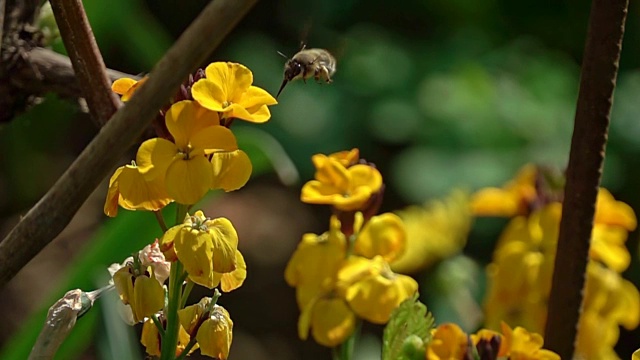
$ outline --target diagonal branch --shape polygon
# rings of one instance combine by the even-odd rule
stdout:
[[[571,359],[573,356],[588,257],[597,194],[602,172],[611,111],[621,49],[628,4],[628,0],[593,0],[581,73],[581,80],[569,160],[557,251],[545,335],[545,346],[559,354],[562,359]]]
[[[148,81],[138,89],[129,102],[119,109],[55,184],[10,232],[0,244],[0,287],[5,284],[28,262],[60,233],[70,221],[85,200],[112,168],[116,166],[119,158],[150,123],[158,111],[176,91],[184,79],[220,44],[223,39],[258,0],[215,0],[207,6],[159,62],[151,72]]]
[[[107,76],[105,65],[83,7],[82,0],[51,0],[51,6],[61,35],[79,81],[80,88],[87,103],[91,117],[98,125],[104,125],[117,109],[120,103],[116,95],[111,91],[110,82]]]

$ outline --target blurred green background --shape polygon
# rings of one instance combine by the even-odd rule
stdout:
[[[303,232],[323,232],[328,226],[329,211],[298,203],[300,185],[314,175],[310,155],[359,147],[363,157],[379,166],[387,185],[383,211],[444,197],[454,186],[472,190],[485,186],[497,186],[512,177],[520,166],[529,161],[563,168],[567,161],[590,1],[582,0],[540,1],[402,0],[262,1],[252,10],[209,59],[245,63],[254,73],[254,84],[275,94],[282,80],[283,59],[276,53],[295,54],[302,39],[310,46],[328,48],[338,56],[338,69],[332,85],[292,83],[283,91],[267,125],[233,124],[243,148],[250,153],[256,170],[248,186],[234,194],[214,194],[202,204],[208,215],[229,217],[237,227],[250,271],[246,286],[220,299],[235,321],[232,359],[327,359],[330,353],[311,341],[301,342],[296,335],[297,310],[293,290],[287,287],[281,273]],[[104,181],[65,231],[8,285],[0,300],[4,325],[0,331],[1,359],[26,359],[49,305],[71,288],[91,290],[105,284],[106,266],[123,259],[161,234],[150,214],[122,212],[116,219],[108,219],[101,212],[106,190]],[[98,131],[76,105],[51,94],[32,110],[0,126],[0,231],[4,234],[37,201]],[[110,0],[84,3],[107,66],[132,74],[146,73],[206,4],[203,0]],[[640,59],[638,10],[632,2],[627,25],[606,160],[603,183],[618,198],[639,209],[640,197],[636,187],[640,166]],[[439,281],[455,272],[454,286],[470,287],[476,302],[483,298],[483,266],[490,261],[491,250],[504,221],[477,222],[463,256],[419,276],[424,300],[432,307],[437,321],[459,320],[460,315],[448,305],[457,292]],[[59,354],[58,359],[135,359],[144,357],[136,339],[141,329],[123,326],[108,298],[81,320]],[[359,345],[361,359],[378,359],[380,327],[368,327]],[[630,358],[640,334],[622,331],[618,350],[621,358]],[[625,275],[638,284],[637,235],[632,233],[628,243],[635,260]],[[59,41],[52,44],[56,51],[65,52]],[[121,164],[128,163],[135,152],[133,148]],[[194,302],[205,293],[193,291]]]

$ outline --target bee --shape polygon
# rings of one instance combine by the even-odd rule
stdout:
[[[324,81],[326,83],[332,83],[332,77],[336,70],[336,59],[330,52],[324,49],[314,48],[306,49],[306,45],[302,45],[301,50],[291,58],[279,52],[278,53],[287,59],[284,68],[284,78],[276,97],[277,98],[288,83],[297,79],[302,79],[306,84],[306,80],[312,77],[318,82]]]

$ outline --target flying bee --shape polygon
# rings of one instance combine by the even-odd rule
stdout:
[[[284,67],[284,78],[281,86],[276,96],[276,99],[288,83],[297,79],[302,79],[306,84],[306,80],[313,77],[318,83],[322,81],[328,83],[332,82],[331,76],[336,72],[336,59],[328,50],[316,48],[306,49],[306,45],[303,45],[300,51],[290,58],[279,52],[278,53],[282,56],[288,59]]]

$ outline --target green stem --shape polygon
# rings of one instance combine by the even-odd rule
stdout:
[[[153,211],[154,214],[159,224],[159,225],[163,232],[166,232],[167,230],[168,229],[161,211]]]
[[[165,331],[157,316],[157,314],[153,314],[151,318],[153,321],[162,339],[165,335]]]
[[[171,360],[175,358],[176,349],[178,341],[179,323],[178,314],[177,312],[181,303],[181,285],[180,278],[182,275],[182,264],[178,261],[171,263],[169,283],[169,302],[165,314],[167,321],[164,339],[162,339],[161,354],[161,360]]]
[[[179,204],[177,204],[176,213],[176,225],[184,223],[184,219],[188,211],[188,209],[189,205]]]
[[[184,308],[189,295],[194,286],[194,282],[189,279],[187,279],[187,283],[184,290],[182,294],[182,301],[180,305],[180,309]]]
[[[350,336],[340,347],[340,355],[339,360],[351,360],[353,357],[355,345],[356,341],[360,334],[362,325],[362,321],[358,319],[353,333]]]

